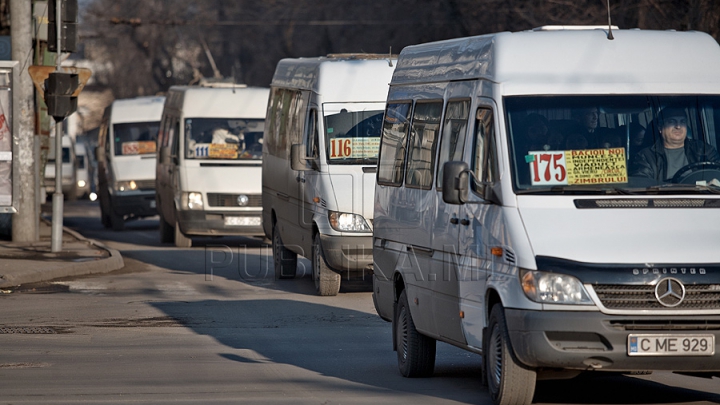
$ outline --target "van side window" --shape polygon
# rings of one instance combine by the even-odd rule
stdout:
[[[481,107],[477,111],[476,115],[475,132],[475,142],[472,163],[472,168],[478,181],[491,182],[497,180],[497,164],[494,133],[494,122],[492,109]]]
[[[414,110],[409,141],[408,162],[405,182],[407,187],[416,188],[429,189],[432,185],[436,146],[440,128],[440,124],[443,104],[441,100],[437,102],[427,102],[417,103]]]
[[[266,134],[264,141],[267,146],[267,150],[269,154],[276,156],[278,155],[277,149],[278,139],[278,128],[280,120],[279,113],[281,111],[280,107],[283,91],[283,89],[273,88],[268,106],[267,117],[269,123],[266,129]]]
[[[317,120],[317,109],[313,108],[309,110],[306,126],[305,130],[303,142],[306,148],[306,157],[312,157],[316,158],[319,157],[317,146],[318,141]]]
[[[452,161],[462,161],[470,108],[470,100],[461,100],[459,101],[449,101],[446,107],[445,117],[442,130],[438,166],[438,173],[436,179],[437,188],[441,190],[442,186],[443,167],[444,163]]]
[[[382,137],[379,155],[377,183],[386,185],[401,186],[404,173],[406,141],[409,124],[408,118],[410,113],[411,103],[404,103],[388,104],[384,117]]]

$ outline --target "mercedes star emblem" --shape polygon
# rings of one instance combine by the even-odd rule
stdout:
[[[247,205],[249,201],[249,197],[246,195],[242,194],[237,197],[237,204],[240,206],[245,206]]]
[[[660,304],[666,307],[675,307],[679,305],[683,302],[686,293],[684,285],[678,280],[674,278],[664,278],[659,282],[655,288],[655,294],[656,298]]]

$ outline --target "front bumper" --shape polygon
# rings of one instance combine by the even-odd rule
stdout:
[[[178,221],[182,232],[187,235],[224,236],[264,236],[261,211],[214,211],[210,212],[197,210],[196,211],[188,210],[178,212]],[[244,216],[251,225],[230,225],[227,218],[235,218]]]
[[[580,370],[635,371],[656,370],[687,371],[707,372],[720,370],[720,328],[711,329],[710,325],[720,326],[720,316],[646,316],[640,317],[607,315],[598,312],[546,311],[534,311],[511,309],[505,309],[506,320],[513,349],[519,361],[527,366],[537,368],[556,368]],[[629,356],[627,346],[628,334],[711,334],[715,336],[715,354],[711,356]]]
[[[157,215],[155,196],[155,190],[150,191],[134,192],[131,194],[115,194],[112,198],[112,208],[117,215],[135,217],[145,217]]]
[[[325,235],[321,234],[320,238],[324,255],[327,263],[330,268],[344,276],[353,277],[369,275],[373,274],[373,268],[372,253],[373,249],[372,242],[372,236],[347,236]]]

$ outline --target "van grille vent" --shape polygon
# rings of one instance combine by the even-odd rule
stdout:
[[[720,330],[720,321],[716,320],[658,320],[618,320],[609,322],[610,326],[616,329],[631,331],[644,331],[651,330],[655,331],[662,330],[694,330]]]
[[[207,196],[208,201],[208,205],[212,207],[239,207],[238,198],[241,194],[208,193]],[[258,194],[256,195],[246,194],[249,199],[248,204],[243,207],[262,207],[262,196]]]
[[[515,265],[516,261],[516,256],[514,252],[507,247],[503,248],[504,254],[504,258],[507,263],[513,265]]]
[[[603,306],[609,309],[622,310],[697,310],[720,309],[720,284],[704,284],[700,285],[685,285],[685,298],[678,306],[669,308],[660,304],[655,296],[655,286],[651,285],[591,285]]]
[[[578,199],[574,201],[576,207],[580,209],[615,208],[711,208],[720,208],[720,199],[704,199],[672,198],[666,199]]]
[[[136,180],[135,182],[139,190],[145,190],[150,191],[155,190],[156,183],[154,179],[152,180]]]

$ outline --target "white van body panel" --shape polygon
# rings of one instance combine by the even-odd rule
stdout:
[[[611,40],[607,29],[540,30],[501,33],[409,46],[402,50],[389,88],[374,197],[374,304],[379,315],[396,327],[401,295],[404,291],[414,326],[421,335],[482,354],[485,328],[492,329],[492,308],[501,308],[517,363],[542,375],[545,370],[656,370],[720,372],[720,334],[705,327],[706,323],[720,324],[720,303],[705,292],[720,290],[720,257],[715,246],[720,237],[720,193],[709,177],[649,177],[629,166],[637,164],[639,154],[664,143],[661,135],[670,126],[685,128],[685,160],[675,170],[691,162],[692,144],[700,145],[702,156],[712,160],[720,143],[720,48],[711,36],[698,32],[612,30]],[[456,162],[455,169],[469,168],[450,181],[471,187],[465,200],[445,203],[437,176],[428,185],[415,183],[412,176],[426,168],[407,157],[424,151],[428,136],[435,159],[427,166],[434,177],[445,162]],[[700,336],[716,350],[697,357],[660,352],[638,357],[630,342],[640,334],[656,338],[664,333],[683,338]],[[581,122],[577,113],[593,107],[597,126],[583,135],[624,135],[621,145],[603,146],[599,139],[587,139],[585,146],[568,146]],[[545,175],[539,171],[540,158],[565,159],[568,153],[590,150],[619,155],[617,167],[610,161],[584,161],[589,169],[547,163]],[[547,136],[556,131],[564,143],[560,146],[533,143],[531,116],[542,115]],[[449,133],[467,140],[461,150],[441,157],[442,141]],[[631,145],[631,123],[642,127],[647,143]],[[559,168],[576,170],[572,183],[554,179]],[[463,118],[448,113],[448,104],[467,101]],[[434,116],[418,105],[440,104],[443,110]],[[539,291],[555,283],[573,291],[552,290],[544,297]],[[720,168],[700,164],[706,175],[720,176]],[[678,304],[663,299],[682,290]],[[413,132],[416,119],[429,135]],[[606,175],[619,167],[622,174],[614,180]],[[661,148],[655,163],[658,167],[665,153]],[[603,174],[605,180],[581,176]],[[385,146],[392,157],[382,160]],[[403,332],[395,328],[394,338]]]
[[[569,198],[556,199],[521,195],[518,199],[519,209],[532,249],[533,255],[563,257],[569,260],[598,263],[634,263],[640,266],[646,263],[672,263],[681,262],[689,256],[697,263],[711,263],[718,260],[718,253],[707,246],[707,241],[718,237],[718,230],[712,227],[689,227],[687,224],[720,223],[720,211],[676,208],[645,210],[637,209],[577,210]],[[573,230],[588,230],[580,239]],[[549,233],[548,229],[558,229]],[[671,213],[672,221],[667,220]]]
[[[157,161],[159,210],[163,221],[170,227],[179,227],[179,231],[186,236],[216,235],[221,236],[233,235],[263,236],[260,220],[261,182],[261,161],[257,159],[230,159],[216,158],[208,159],[192,158],[186,155],[190,148],[186,125],[194,120],[264,120],[266,112],[269,89],[238,85],[218,87],[208,86],[174,86],[170,88],[164,110],[162,124],[165,142],[159,148],[159,156],[170,152],[171,146],[167,139],[172,138],[178,155],[167,161]],[[189,193],[201,193],[203,204],[201,210],[191,210],[183,204],[183,196]],[[228,218],[235,216],[252,217],[257,224],[245,226],[227,225]],[[250,197],[249,206],[239,206],[238,197]]]

